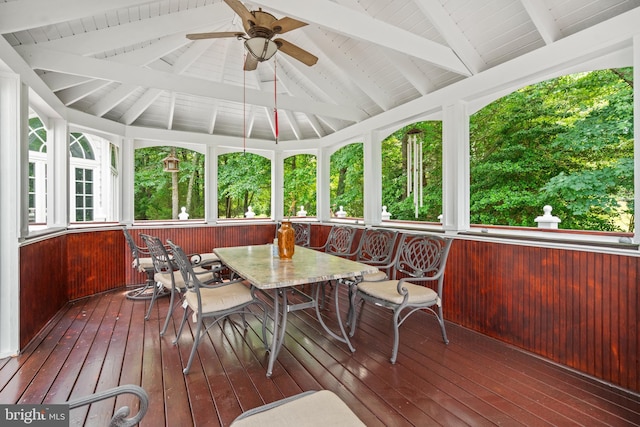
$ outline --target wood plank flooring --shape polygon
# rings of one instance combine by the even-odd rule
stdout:
[[[267,355],[261,343],[259,320],[247,316],[250,327],[245,331],[232,321],[213,327],[198,349],[198,355],[188,375],[181,374],[194,340],[189,327],[182,333],[176,346],[172,344],[183,308],[177,306],[175,319],[165,337],[158,336],[170,299],[160,298],[149,321],[143,320],[149,302],[126,300],[123,289],[68,303],[20,356],[0,360],[0,403],[57,403],[122,384],[139,384],[150,396],[150,409],[140,426],[210,426],[229,425],[242,411],[311,389],[329,389],[338,394],[368,426],[484,425],[560,425],[613,426],[640,425],[640,396],[591,379],[451,323],[447,324],[450,345],[444,345],[436,322],[429,313],[415,313],[402,327],[397,365],[388,363],[392,336],[390,312],[368,304],[360,314],[359,327],[352,342],[357,350],[353,355],[345,345],[326,336],[312,310],[291,313],[284,345],[271,378],[266,378]],[[125,396],[71,411],[71,425],[102,426],[107,424],[114,409],[125,404],[136,407],[136,398]],[[335,326],[335,310],[332,303],[322,312],[329,326]],[[341,288],[341,299],[347,299]]]

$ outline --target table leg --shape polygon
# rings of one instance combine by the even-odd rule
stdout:
[[[343,324],[339,309],[339,288],[338,290],[339,284],[337,281],[334,287],[334,299],[335,303],[336,315],[338,323],[342,336],[338,335],[328,328],[328,327],[323,320],[320,311],[320,306],[318,303],[319,294],[321,286],[317,285],[315,301],[316,301],[315,306],[317,317],[321,325],[329,335],[338,340],[347,344],[351,352],[355,352],[355,348],[351,344]]]
[[[274,289],[274,310],[273,315],[274,319],[274,323],[272,340],[266,377],[271,377],[273,371],[273,367],[280,351],[285,337],[287,320],[288,309],[287,294],[286,290],[281,292],[277,289]],[[280,294],[282,297],[282,304],[280,304]],[[281,321],[279,320],[281,316]]]

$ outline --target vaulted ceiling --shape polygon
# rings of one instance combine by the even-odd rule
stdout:
[[[338,133],[365,120],[375,118],[541,48],[552,44],[640,6],[640,0],[289,0],[243,1],[248,10],[262,9],[278,18],[287,16],[309,24],[278,36],[318,57],[316,65],[308,66],[281,51],[252,71],[243,71],[246,52],[242,40],[232,37],[189,41],[186,34],[205,32],[244,32],[242,20],[224,0],[0,0],[0,60],[19,73],[46,103],[87,123],[111,123],[146,131],[169,130],[202,136],[248,138],[273,142],[277,128],[279,141],[312,141]]]

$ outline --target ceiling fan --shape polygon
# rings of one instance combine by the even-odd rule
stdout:
[[[245,47],[248,52],[243,69],[247,71],[255,70],[259,62],[268,61],[278,50],[311,67],[317,62],[318,58],[305,50],[281,38],[271,39],[276,35],[284,33],[308,25],[301,21],[288,17],[277,19],[269,13],[260,10],[249,11],[239,0],[224,0],[242,20],[245,33],[239,32],[214,32],[189,34],[185,36],[191,40],[199,40],[204,39],[234,37],[245,40]]]

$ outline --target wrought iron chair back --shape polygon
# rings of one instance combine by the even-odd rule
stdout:
[[[292,222],[292,226],[294,230],[295,234],[295,244],[299,246],[308,247],[310,246],[310,230],[311,228],[309,223]]]
[[[382,229],[366,229],[361,236],[356,257],[357,261],[382,268],[390,268],[393,264],[393,255],[398,233],[397,231]]]
[[[349,257],[355,255],[351,250],[356,235],[357,229],[353,227],[345,225],[333,225],[327,238],[327,240],[324,246],[315,249],[319,249],[330,254],[343,257]]]
[[[141,255],[149,256],[148,250],[137,245],[128,230],[124,227],[123,231],[126,241],[130,249],[133,259],[134,264],[132,265],[136,269],[140,269],[140,261]]]
[[[145,234],[139,234],[145,243],[154,262],[154,266],[156,273],[166,273],[171,272],[175,269],[170,255],[167,249],[158,237]]]
[[[421,279],[427,278],[430,280],[438,279],[439,283],[444,273],[444,266],[448,256],[451,240],[436,236],[415,235],[405,234],[400,245],[394,268],[394,276],[397,278],[404,276]],[[441,295],[441,288],[437,292]]]

